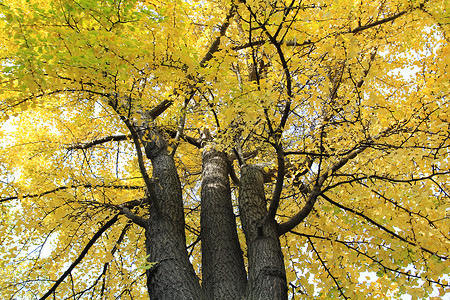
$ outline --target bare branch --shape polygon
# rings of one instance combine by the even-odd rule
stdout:
[[[233,50],[237,51],[246,49],[251,47],[264,45],[264,44],[268,42],[267,40],[257,40],[259,41],[254,41],[238,46],[232,47],[232,51]],[[281,44],[285,44],[284,45],[293,47],[294,46],[304,46],[313,44],[313,42],[309,40],[307,40],[303,42],[299,42],[295,40],[291,40],[291,41],[282,42]]]
[[[82,260],[85,257],[89,250],[106,230],[110,228],[118,219],[118,213],[110,220],[101,227],[94,235],[79,255],[75,260],[46,293],[39,299],[42,300],[47,299],[51,294],[55,292],[58,286],[64,281],[66,277],[70,275],[72,271]]]
[[[66,148],[68,150],[74,150],[78,149],[82,150],[90,148],[94,146],[106,143],[112,141],[122,141],[127,140],[132,136],[123,134],[121,135],[114,135],[105,137],[95,140],[88,142],[83,143],[73,144]]]
[[[422,9],[423,4],[418,5],[420,6],[407,10],[405,10],[394,15],[365,25],[359,26],[349,31],[345,31],[335,34],[339,35],[342,34],[351,33],[355,34],[368,29],[390,22],[416,9]],[[248,43],[232,47],[232,51],[233,50],[237,51],[246,49],[251,47],[265,45],[269,40],[262,39],[257,41],[253,41]],[[307,40],[300,42],[296,40],[290,40],[285,42],[279,43],[288,46],[300,47],[315,44],[311,40]]]
[[[98,275],[96,279],[90,286],[83,290],[73,295],[75,296],[81,295],[79,296],[81,296],[90,290],[95,287],[102,278],[105,279],[104,275],[105,276],[107,271],[110,264],[110,262],[105,262],[103,266],[102,272]],[[127,223],[122,230],[122,231],[113,248],[110,253],[112,254],[110,255],[114,255],[118,248],[118,247],[122,242],[128,230],[131,226],[131,223]],[[104,287],[104,283],[103,281],[102,290]]]
[[[151,197],[148,198],[151,204],[155,207],[155,211],[159,214],[160,212],[160,208],[157,197],[154,196],[155,194],[153,190],[153,185],[151,180],[147,172],[144,162],[143,154],[142,153],[140,140],[139,136],[134,127],[128,119],[122,115],[117,112],[129,130],[132,136],[133,141],[135,145],[138,160],[139,168],[144,180],[148,192],[150,193]]]
[[[267,217],[268,221],[274,219],[279,206],[281,194],[282,193],[285,174],[285,164],[283,150],[281,149],[281,145],[278,145],[276,149],[277,151],[277,167],[278,165],[277,177],[274,191],[273,192],[272,199],[269,206]]]
[[[187,106],[195,92],[191,92],[191,97],[185,99],[181,113],[180,120],[179,119],[178,129],[176,133],[174,138],[173,149],[171,155],[172,156],[174,156],[179,144],[179,140],[183,137],[187,110]]]
[[[316,185],[314,187],[310,192],[307,186],[301,185],[304,190],[309,193],[308,200],[300,211],[287,221],[279,225],[278,232],[280,236],[293,229],[305,219],[309,214],[312,210],[316,202],[318,196],[320,192],[320,187]]]
[[[359,32],[388,22],[393,21],[398,18],[402,16],[411,11],[412,10],[407,10],[400,12],[390,17],[385,18],[368,24],[361,26],[359,26],[350,31],[350,33],[354,33],[354,34]]]
[[[163,100],[163,101],[146,113],[154,120],[155,119],[160,115],[166,111],[173,103],[173,101],[171,100]]]
[[[191,136],[189,136],[185,134],[182,134],[180,138],[190,144],[200,149],[201,147],[202,149],[201,141],[198,139]],[[175,138],[177,135],[178,130],[174,130],[169,128],[161,128],[162,130],[168,134],[171,138]]]
[[[447,256],[439,255],[436,253],[420,246],[417,244],[402,237],[391,230],[380,224],[364,214],[355,210],[351,208],[349,208],[333,200],[324,194],[323,193],[319,195],[322,197],[330,203],[346,211],[348,211],[360,217],[391,235],[392,236],[408,244],[413,246],[418,247],[423,251],[424,251],[432,255],[445,260],[449,258]]]
[[[336,278],[331,272],[329,268],[327,266],[325,262],[320,255],[320,254],[316,248],[315,248],[314,244],[309,236],[307,236],[308,241],[312,248],[314,252],[317,256],[322,265],[325,269],[328,274],[333,280],[334,281],[336,286],[341,294],[344,298],[345,299],[349,299],[344,293],[343,289],[339,283]]]
[[[285,156],[290,155],[306,155],[314,157],[324,156],[325,157],[331,157],[331,155],[329,154],[323,153],[319,153],[304,151],[285,151],[284,154]]]
[[[209,61],[213,58],[213,54],[218,51],[220,44],[220,40],[225,34],[230,24],[230,21],[236,12],[236,7],[233,3],[226,17],[224,22],[220,28],[220,32],[219,34],[210,47],[208,51],[201,61],[200,64],[201,67],[204,67],[208,61]]]
[[[122,213],[129,219],[134,223],[143,228],[146,228],[147,226],[147,220],[135,214],[129,209],[125,206],[119,205],[120,208]]]
[[[417,275],[402,271],[398,268],[394,269],[383,264],[382,260],[378,259],[375,254],[372,256],[363,251],[359,250],[354,244],[368,244],[368,242],[360,241],[350,241],[340,240],[333,238],[322,236],[307,234],[294,231],[290,231],[290,233],[303,237],[314,239],[318,239],[338,243],[343,245],[349,249],[369,259],[376,264],[377,264],[385,271],[389,271],[396,274],[405,276],[409,278],[415,278],[425,280],[430,283],[436,284],[445,287],[449,287],[450,284],[443,284],[437,280],[433,280],[427,277],[424,278],[419,275]],[[382,247],[382,245],[375,245],[378,247]]]
[[[0,203],[18,199],[23,198],[32,198],[39,197],[65,190],[69,189],[82,187],[85,188],[105,188],[124,189],[128,189],[133,190],[138,189],[142,189],[145,187],[143,186],[135,186],[129,185],[131,186],[123,185],[101,185],[83,184],[79,184],[81,185],[64,186],[58,187],[54,189],[50,190],[37,194],[33,194],[18,196],[13,196],[0,199]]]
[[[381,180],[383,181],[397,183],[409,183],[418,182],[422,181],[429,180],[433,181],[435,176],[450,175],[450,170],[443,172],[434,172],[428,175],[423,176],[419,177],[412,177],[405,179],[394,178],[386,176],[378,175],[369,175],[359,174],[360,176],[353,174],[350,179],[338,182],[332,185],[327,186],[323,191],[323,192],[331,190],[336,187],[345,184],[350,184],[354,182],[360,182],[364,180],[371,179]],[[349,175],[342,175],[345,176],[351,176]]]
[[[352,151],[346,156],[342,158],[327,170],[321,175],[316,178],[314,186],[311,190],[306,186],[302,184],[302,189],[307,193],[309,193],[308,199],[303,208],[299,212],[286,222],[279,225],[279,234],[282,235],[296,227],[301,222],[307,217],[312,210],[316,201],[318,196],[321,195],[321,188],[323,184],[328,177],[339,169],[343,166],[350,160],[356,157],[360,153],[367,149],[370,143],[366,143]]]
[[[238,178],[234,169],[233,162],[229,155],[227,155],[227,161],[228,173],[233,182],[236,186],[239,186],[240,182],[239,178]]]

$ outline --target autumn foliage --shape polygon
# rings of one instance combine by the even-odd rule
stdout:
[[[384,299],[408,294],[414,297],[442,297],[449,292],[450,208],[450,83],[449,8],[446,0],[301,1],[233,0],[204,1],[84,0],[7,0],[0,3],[0,136],[0,299],[149,299],[286,299]]]

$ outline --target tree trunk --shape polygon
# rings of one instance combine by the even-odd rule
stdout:
[[[146,231],[146,249],[149,256],[148,261],[157,263],[151,269],[147,270],[147,286],[151,300],[199,300],[204,299],[197,277],[189,261],[185,243],[180,242],[179,236],[175,234],[174,227],[166,217],[160,218],[150,218],[148,229]]]
[[[204,298],[198,279],[189,260],[186,248],[185,227],[181,186],[174,161],[167,151],[167,145],[163,136],[153,129],[143,137],[145,151],[148,158],[150,158],[153,165],[154,195],[159,207],[151,207],[146,232],[146,249],[149,262],[156,263],[153,268],[147,270],[147,282],[150,299],[155,300],[200,300]]]
[[[238,299],[259,300],[287,299],[287,287],[283,256],[278,238],[277,223],[273,220],[267,220],[267,208],[264,193],[264,180],[262,170],[254,166],[244,166],[241,171],[241,183],[239,189],[239,206],[243,228],[247,244],[248,268],[248,286],[241,248],[239,243],[231,200],[231,191],[228,178],[226,156],[222,153],[212,150],[205,151],[203,157],[201,220],[203,290],[201,286],[186,252],[185,225],[181,186],[174,161],[167,151],[167,143],[157,129],[148,131],[142,139],[147,157],[151,160],[153,168],[153,187],[150,196],[154,198],[152,202],[157,204],[150,207],[146,228],[146,247],[149,262],[156,264],[147,271],[147,282],[150,299],[155,300],[231,300]]]
[[[218,151],[214,150],[205,150],[203,154],[201,201],[201,230],[202,252],[202,285],[208,300],[232,300],[241,299],[245,294],[247,279],[242,252],[239,242],[236,227],[236,222],[231,200],[231,192],[227,169],[227,163],[225,154]]]
[[[287,283],[283,256],[278,236],[277,225],[274,219],[267,219],[267,207],[265,198],[263,173],[261,169],[255,166],[248,165],[241,168],[241,179],[239,191],[239,204],[241,220],[247,244],[248,267],[249,279],[247,294],[247,300],[282,300],[287,299]]]

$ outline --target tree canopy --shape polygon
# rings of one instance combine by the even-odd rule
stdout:
[[[224,267],[236,264],[236,293],[249,299],[305,299],[313,298],[380,299],[408,294],[414,297],[441,296],[449,292],[450,92],[449,6],[446,0],[301,1],[235,0],[200,1],[118,0],[7,0],[0,3],[0,109],[2,124],[0,147],[0,299],[148,299],[173,299],[158,293],[176,270],[194,269],[183,280],[187,287],[170,286],[182,299],[221,299],[218,283],[224,272],[213,259],[223,260]],[[218,247],[224,239],[236,242],[237,249],[229,264]],[[275,276],[280,289],[270,295],[271,280]],[[183,295],[185,290],[195,291],[192,298]],[[164,259],[163,251],[175,256]]]

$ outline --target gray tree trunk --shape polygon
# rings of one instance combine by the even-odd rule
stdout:
[[[231,197],[231,192],[228,175],[227,163],[225,154],[217,151],[213,149],[203,151],[201,202],[201,225],[202,259],[202,285],[208,300],[232,300],[241,299],[245,294],[247,280],[242,251],[240,247],[236,226],[235,216],[233,212]]]
[[[243,256],[239,243],[235,217],[233,212],[226,156],[222,153],[212,150],[204,151],[203,158],[201,205],[202,271],[203,281],[202,288],[189,260],[186,248],[185,227],[181,185],[174,160],[167,151],[167,144],[162,135],[155,129],[142,138],[147,157],[151,160],[153,168],[153,188],[150,197],[155,198],[157,205],[150,208],[146,226],[146,251],[149,256],[148,261],[156,264],[147,271],[147,284],[151,300],[235,300],[239,299],[256,300],[287,300],[287,284],[283,257],[278,237],[276,220],[267,220],[267,208],[264,191],[264,180],[262,170],[255,166],[244,166],[241,170],[241,183],[239,189],[239,203],[240,215],[247,246],[248,268],[248,283]]]
[[[248,266],[249,280],[246,300],[282,300],[287,299],[287,283],[283,256],[278,236],[277,225],[275,220],[267,220],[267,206],[265,198],[263,173],[261,169],[255,166],[248,165],[241,168],[241,178],[239,192],[239,200],[240,214],[247,245]]]
[[[145,151],[153,166],[154,196],[159,206],[159,211],[154,207],[150,208],[148,223],[146,230],[146,251],[149,256],[147,261],[155,263],[154,267],[147,271],[147,283],[150,299],[155,300],[202,300],[204,297],[197,277],[190,262],[186,248],[185,225],[181,186],[173,158],[167,151],[167,145],[163,137],[154,129],[143,138]]]

